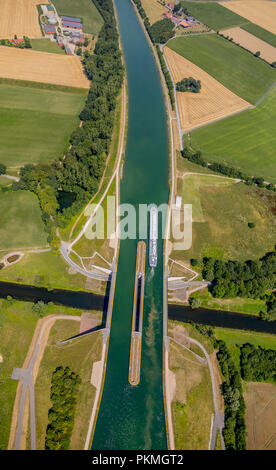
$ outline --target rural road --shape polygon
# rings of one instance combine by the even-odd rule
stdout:
[[[36,378],[34,375],[34,368],[38,369],[39,364],[43,355],[46,344],[42,344],[43,338],[45,333],[45,329],[52,323],[58,320],[66,320],[81,321],[81,316],[59,315],[54,316],[46,317],[41,327],[28,367],[24,369],[14,368],[11,378],[14,380],[20,380],[23,386],[21,394],[18,414],[16,436],[14,450],[20,450],[20,443],[21,439],[25,405],[27,391],[29,388],[30,410],[30,424],[31,446],[31,450],[36,450],[36,431],[35,408],[35,401],[34,386]]]

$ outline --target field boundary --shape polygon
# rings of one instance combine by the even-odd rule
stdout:
[[[46,89],[54,91],[68,92],[73,94],[77,94],[86,95],[88,94],[89,89],[76,87],[73,87],[62,85],[48,83],[25,80],[16,79],[0,77],[0,85],[3,84],[14,86],[25,87],[31,88]]]

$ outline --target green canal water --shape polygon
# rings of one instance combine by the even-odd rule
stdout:
[[[128,383],[128,376],[136,254],[137,240],[121,240],[107,363],[105,382],[92,445],[92,449],[167,449],[162,380],[163,297],[163,248],[161,238],[161,215],[159,225],[158,266],[154,270],[149,267],[147,261],[144,306],[141,375],[140,384],[135,388]],[[137,207],[141,203],[167,203],[169,195],[168,178],[168,140],[165,108],[159,76],[152,52],[130,0],[115,0],[127,70],[129,107],[128,114],[128,134],[123,177],[120,188],[121,203],[130,203]]]

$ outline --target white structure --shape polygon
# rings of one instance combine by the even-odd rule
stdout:
[[[180,210],[182,206],[182,197],[180,196],[176,196],[175,205],[175,209]]]

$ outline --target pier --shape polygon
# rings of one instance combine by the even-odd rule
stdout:
[[[129,367],[129,383],[132,385],[138,385],[140,381],[141,352],[142,340],[143,307],[144,293],[145,268],[146,246],[146,242],[139,241],[137,247],[136,268],[133,307],[132,329],[131,336],[130,356]]]

